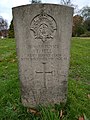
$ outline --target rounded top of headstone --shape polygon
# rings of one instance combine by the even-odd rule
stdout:
[[[69,9],[75,9],[73,7],[65,5],[57,4],[53,4],[55,3],[51,4],[53,3],[37,3],[33,4],[30,4],[18,6],[12,8],[12,9],[25,7],[38,6],[52,6],[63,7]]]

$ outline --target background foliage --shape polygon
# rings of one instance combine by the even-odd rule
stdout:
[[[14,28],[13,23],[13,19],[12,20],[9,28],[8,35],[9,38],[14,38]]]

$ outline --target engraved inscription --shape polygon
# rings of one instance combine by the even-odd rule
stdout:
[[[54,36],[57,29],[56,23],[53,17],[52,17],[44,12],[41,12],[39,15],[35,16],[31,22],[31,23],[30,27],[31,25],[30,30],[33,31],[34,39],[39,39],[43,41],[41,42],[45,42],[45,41],[53,39]]]
[[[29,56],[31,60],[36,60],[34,61],[41,60],[42,62],[46,62],[43,60],[47,60],[45,61],[50,60],[61,60],[62,58],[60,57],[62,57],[60,52],[58,52],[59,50],[57,49],[60,49],[60,46],[56,44],[54,45],[50,44],[52,43],[47,44],[46,41],[43,45],[41,42],[39,44],[31,46],[30,44],[29,48],[31,48],[31,53],[27,56]]]
[[[46,87],[46,74],[49,73],[47,74],[52,74],[54,72],[52,71],[48,72],[50,71],[46,71],[46,63],[42,63],[43,65],[43,71],[36,71],[36,73],[41,73],[39,74],[43,73],[44,85],[45,89]]]
[[[30,54],[31,61],[32,60],[57,60],[68,59],[66,57],[62,58],[61,55],[62,54]]]

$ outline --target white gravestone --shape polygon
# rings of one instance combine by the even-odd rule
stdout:
[[[70,40],[72,32],[72,22],[73,8],[65,6],[58,5],[52,4],[31,4],[33,5],[29,5],[17,7],[13,8],[13,13],[14,25],[15,35],[17,47],[17,51],[19,63],[19,69],[21,88],[21,99],[24,106],[32,107],[40,104],[42,105],[53,104],[62,102],[66,102],[67,96],[67,81],[69,65]]]

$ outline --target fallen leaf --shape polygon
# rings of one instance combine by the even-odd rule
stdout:
[[[90,94],[88,94],[88,98],[90,99]]]
[[[63,111],[61,109],[60,114],[60,119],[64,118],[63,117]]]
[[[35,109],[29,108],[28,107],[27,112],[29,112],[33,114],[39,115],[41,113],[39,112]]]
[[[13,105],[13,110],[16,111],[16,107],[17,106]]]
[[[82,115],[81,118],[80,116],[78,120],[84,120],[84,117]]]
[[[17,60],[13,59],[12,62],[15,62]]]
[[[27,108],[27,112],[30,112],[35,114],[37,111],[35,109]]]
[[[54,109],[51,109],[52,112],[58,112]]]

